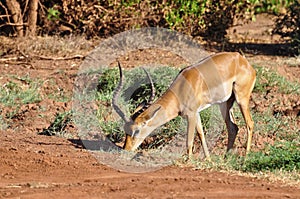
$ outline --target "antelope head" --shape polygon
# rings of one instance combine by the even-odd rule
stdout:
[[[153,119],[161,108],[159,105],[151,106],[155,96],[155,90],[153,82],[148,72],[143,68],[150,82],[151,86],[151,95],[147,103],[146,101],[139,105],[130,117],[131,118],[127,118],[123,112],[117,104],[118,97],[123,86],[123,75],[121,66],[118,61],[118,66],[120,75],[120,79],[118,85],[113,94],[112,106],[117,113],[122,119],[125,123],[124,128],[126,135],[125,143],[123,148],[126,150],[130,150],[132,151],[136,149],[143,141],[156,127],[151,127],[152,117]],[[144,112],[147,108],[147,113]]]

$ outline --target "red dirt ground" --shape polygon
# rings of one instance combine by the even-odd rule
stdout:
[[[266,179],[260,179],[253,177],[248,177],[214,171],[198,170],[189,167],[169,166],[157,171],[147,173],[137,174],[120,172],[101,164],[88,152],[64,138],[50,136],[38,135],[37,133],[48,127],[53,120],[56,113],[67,111],[72,107],[70,103],[57,102],[49,98],[38,103],[23,105],[13,119],[8,128],[0,132],[0,198],[132,198],[300,198],[300,187],[295,185],[291,186],[279,181],[273,182]],[[2,86],[6,82],[9,74],[20,76],[28,75],[32,78],[44,79],[41,92],[45,95],[63,90],[65,95],[71,96],[74,79],[81,61],[77,60],[61,61],[49,61],[31,60],[30,65],[24,64],[0,64],[1,77],[0,81]],[[297,72],[282,71],[285,75],[294,80],[299,76],[298,66],[293,68]],[[256,56],[251,62],[269,60],[282,59],[277,57]],[[8,108],[0,107],[3,115],[10,112]],[[70,131],[76,131],[75,127],[69,126]],[[51,85],[51,81],[56,82]]]
[[[137,198],[300,198],[300,189],[296,187],[287,186],[280,182],[273,183],[251,177],[246,177],[218,172],[210,171],[197,170],[187,167],[180,168],[175,166],[170,166],[154,172],[139,174],[125,173],[114,170],[98,163],[91,154],[84,150],[76,148],[72,143],[62,138],[37,135],[35,132],[5,131],[0,134],[1,145],[0,152],[0,165],[1,169],[0,176],[0,196],[4,198],[16,198],[20,197],[25,198],[72,198]]]

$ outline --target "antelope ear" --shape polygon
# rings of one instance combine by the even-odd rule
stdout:
[[[161,108],[161,106],[157,106],[159,107],[152,107],[154,108],[151,107],[147,116],[147,120],[150,121],[156,116],[158,112]]]

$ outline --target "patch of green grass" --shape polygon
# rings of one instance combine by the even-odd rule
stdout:
[[[279,113],[275,114],[272,110],[272,107],[269,107],[263,112],[252,110],[251,109],[251,114],[253,119],[255,123],[254,129],[254,133],[265,137],[269,136],[276,137],[276,139],[280,140],[291,141],[297,139],[299,140],[299,133],[297,127],[297,121],[298,123],[297,117],[291,117],[283,115]],[[245,122],[243,118],[242,114],[237,104],[235,104],[233,108],[235,118],[238,126],[241,127],[245,126]]]
[[[273,115],[271,111],[266,111],[262,113],[260,112],[256,112],[252,111],[253,120],[256,122],[255,127],[255,132],[258,133],[263,136],[273,136],[277,138],[279,140],[291,141],[295,140],[299,140],[299,132],[297,128],[297,118],[291,117],[287,117],[280,114]]]
[[[293,82],[289,81],[284,77],[279,75],[279,74],[272,70],[264,67],[259,66],[255,66],[255,68],[257,72],[257,78],[256,83],[254,88],[254,92],[266,92],[272,88],[278,88],[279,92],[287,94],[292,93],[300,94],[300,84],[296,82]]]
[[[15,115],[19,110],[22,105],[26,104],[30,104],[39,102],[43,99],[42,98],[39,91],[40,91],[40,86],[42,85],[42,81],[38,80],[34,80],[32,79],[27,75],[21,77],[15,76],[10,76],[10,79],[4,84],[0,87],[0,104],[5,107],[9,107],[11,111],[7,112],[6,113],[5,117],[3,114],[3,117],[8,118],[8,119],[14,117]]]
[[[13,77],[13,79],[8,81],[7,83],[0,87],[0,103],[8,107],[19,106],[23,104],[35,103],[41,101],[41,97],[39,93],[39,90],[42,83],[38,80],[33,80],[28,76],[24,76],[22,77]]]
[[[44,131],[37,133],[40,135],[54,136],[52,135],[60,136],[64,136],[66,132],[65,129],[68,124],[72,121],[72,112],[70,111],[65,112],[56,114],[54,121],[52,122],[48,128],[43,130]]]
[[[225,158],[221,156],[211,155],[211,161],[200,161],[197,159],[193,159],[191,160],[195,167],[199,169],[210,169],[226,171],[235,171],[256,173],[263,172],[270,172],[277,173],[280,171],[294,172],[294,175],[299,175],[300,171],[300,152],[299,148],[300,146],[300,142],[294,141],[286,141],[282,142],[277,142],[273,145],[267,145],[264,150],[255,152],[250,152],[246,157],[235,154],[227,154]],[[291,176],[291,178],[296,178],[296,176]]]
[[[244,171],[249,171],[253,172],[266,171],[283,170],[290,171],[296,170],[300,171],[300,142],[294,141],[288,142],[278,142],[273,145],[269,145],[262,151],[256,152],[252,152],[248,154],[247,159],[243,165],[241,169]]]
[[[104,101],[111,101],[113,92],[117,85],[119,81],[119,70],[116,68],[112,68],[114,69],[107,69],[103,71],[99,80],[97,87],[96,99],[103,102]]]
[[[100,121],[101,130],[102,130],[107,137],[109,139],[114,143],[118,143],[122,141],[125,136],[125,133],[121,130],[122,128],[122,124],[118,122],[112,121]]]

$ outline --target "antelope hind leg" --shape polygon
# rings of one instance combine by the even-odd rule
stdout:
[[[235,122],[233,113],[231,109],[233,105],[235,98],[233,94],[230,99],[227,101],[221,104],[220,103],[220,108],[222,116],[225,121],[226,127],[227,127],[228,135],[227,153],[232,149],[238,132],[238,127]]]

